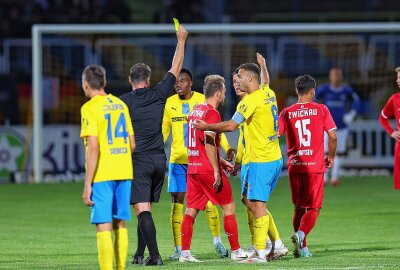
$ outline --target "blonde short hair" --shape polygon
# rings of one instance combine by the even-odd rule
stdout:
[[[209,75],[205,78],[203,88],[203,92],[206,98],[212,97],[218,91],[222,91],[224,88],[225,84],[225,80],[222,76],[218,75]]]
[[[400,66],[395,68],[395,72],[398,72],[396,73],[400,72]]]

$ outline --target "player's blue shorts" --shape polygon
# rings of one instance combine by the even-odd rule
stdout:
[[[168,192],[172,193],[177,192],[186,192],[187,172],[187,165],[185,164],[177,164],[171,163],[169,164],[168,173]]]
[[[247,178],[248,168],[248,164],[242,164],[241,167],[240,175],[241,187],[241,194],[245,195],[246,193],[247,195],[247,182],[244,180]]]
[[[280,159],[275,161],[269,162],[258,162],[260,163],[252,162],[248,164],[248,171],[245,177],[244,185],[245,187],[247,182],[247,193],[242,195],[246,195],[248,200],[255,200],[259,201],[268,202],[270,195],[276,184],[282,169],[283,161]]]
[[[92,188],[92,193],[91,200],[95,203],[91,208],[91,224],[111,223],[113,218],[127,221],[131,219],[130,200],[131,196],[131,180],[120,180],[116,181],[108,181],[93,183]]]

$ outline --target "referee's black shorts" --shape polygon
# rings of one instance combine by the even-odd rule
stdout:
[[[166,157],[165,153],[137,153],[133,155],[134,178],[132,182],[131,189],[131,205],[141,202],[159,202],[164,180],[166,169]]]

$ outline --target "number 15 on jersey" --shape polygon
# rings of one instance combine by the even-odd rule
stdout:
[[[311,132],[308,128],[307,126],[310,124],[310,119],[300,119],[302,120],[298,120],[295,122],[295,126],[297,129],[298,137],[299,139],[300,147],[304,146],[305,147],[310,147],[311,143],[311,136],[312,136]]]

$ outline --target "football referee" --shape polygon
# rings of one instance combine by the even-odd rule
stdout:
[[[132,66],[130,70],[129,81],[132,86],[132,91],[121,96],[120,99],[125,102],[129,109],[133,126],[135,131],[136,146],[136,151],[133,156],[134,176],[135,181],[132,181],[131,205],[133,205],[138,221],[137,231],[138,239],[137,249],[133,257],[132,264],[159,265],[163,264],[158,248],[156,237],[156,230],[151,211],[151,203],[159,201],[164,179],[166,168],[166,154],[165,156],[162,128],[162,122],[165,104],[168,97],[175,84],[183,63],[184,57],[184,48],[188,33],[184,27],[180,26],[177,32],[177,44],[171,68],[160,82],[153,87],[150,86],[150,81],[151,71],[150,67],[143,63],[138,63]],[[144,262],[143,257],[147,245],[150,255]]]

